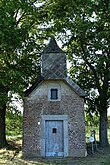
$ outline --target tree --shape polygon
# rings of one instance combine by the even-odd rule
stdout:
[[[21,110],[20,112],[16,106],[10,106],[12,107],[7,107],[6,116],[6,120],[5,118],[6,122],[6,135],[12,136],[15,135],[21,135],[22,133],[22,125],[23,117],[21,113]]]
[[[61,38],[63,42],[64,46],[66,46],[68,54],[68,57],[72,64],[72,66],[70,70],[70,74],[73,79],[77,81],[77,83],[88,92],[89,96],[86,100],[90,106],[90,109],[100,114],[100,127],[99,131],[100,137],[100,145],[105,147],[108,143],[107,132],[107,109],[109,105],[110,95],[110,5],[109,0],[88,0],[82,1],[78,0],[74,1],[75,0],[69,0],[65,1],[65,0],[58,1],[50,0],[45,0],[45,10],[47,11],[49,18],[49,28],[45,30],[49,29]]]
[[[0,1],[0,148],[6,146],[7,144],[5,132],[5,117],[7,104],[10,100],[12,93],[17,93],[22,96],[23,96],[23,92],[38,76],[40,72],[39,57],[39,50],[41,51],[42,36],[40,32],[39,31],[39,27],[42,20],[43,22],[43,12],[42,14],[40,5],[36,6],[34,4],[39,1],[25,0],[27,1],[21,0],[15,0],[17,1],[11,0],[4,0]]]

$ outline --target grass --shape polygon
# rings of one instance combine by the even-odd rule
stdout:
[[[11,138],[11,136],[8,140],[9,144],[10,145],[6,148],[0,150],[0,165],[110,165],[110,146],[107,147],[103,149],[102,148],[98,148],[98,152],[97,150],[94,154],[91,154],[91,149],[89,149],[89,155],[87,157],[83,158],[77,158],[57,159],[36,159],[32,161],[30,160],[23,160],[22,157],[21,145],[22,141],[21,142],[21,137],[15,137]]]

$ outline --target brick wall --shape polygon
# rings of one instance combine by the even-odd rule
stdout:
[[[85,135],[84,112],[84,102],[83,98],[79,97],[69,86],[62,81],[45,81],[37,87],[29,96],[28,98],[25,98],[24,103],[24,112],[23,133],[23,156],[26,157],[31,157],[40,156],[41,150],[41,137],[42,131],[40,123],[41,123],[41,115],[68,115],[68,156],[77,157],[85,156],[86,147],[85,140]],[[48,94],[48,90],[49,90],[51,86],[59,86],[61,97],[60,101],[49,101]]]

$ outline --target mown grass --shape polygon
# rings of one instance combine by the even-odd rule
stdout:
[[[94,151],[96,152],[93,154],[91,154],[91,150],[89,147],[89,155],[87,157],[83,158],[77,158],[57,159],[45,159],[37,158],[32,161],[30,160],[23,160],[22,157],[21,145],[22,141],[21,142],[21,137],[16,137],[11,138],[11,136],[8,140],[9,146],[6,148],[0,150],[0,165],[110,165],[110,146],[107,147],[103,149],[98,147],[98,151]]]

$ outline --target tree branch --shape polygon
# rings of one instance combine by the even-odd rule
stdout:
[[[20,6],[16,11],[14,18],[15,18],[15,21],[17,21],[17,17],[20,9]]]
[[[84,55],[84,59],[87,64],[92,71],[94,75],[96,83],[96,85],[100,94],[101,91],[101,86],[100,88],[99,78],[97,76],[96,71],[92,64],[87,60],[87,55],[90,54],[86,52],[82,43],[82,39],[80,38],[81,43],[80,41],[82,51]]]
[[[17,22],[16,20],[16,25],[18,25],[25,14],[26,12],[27,11],[23,12],[19,19],[18,20]]]

